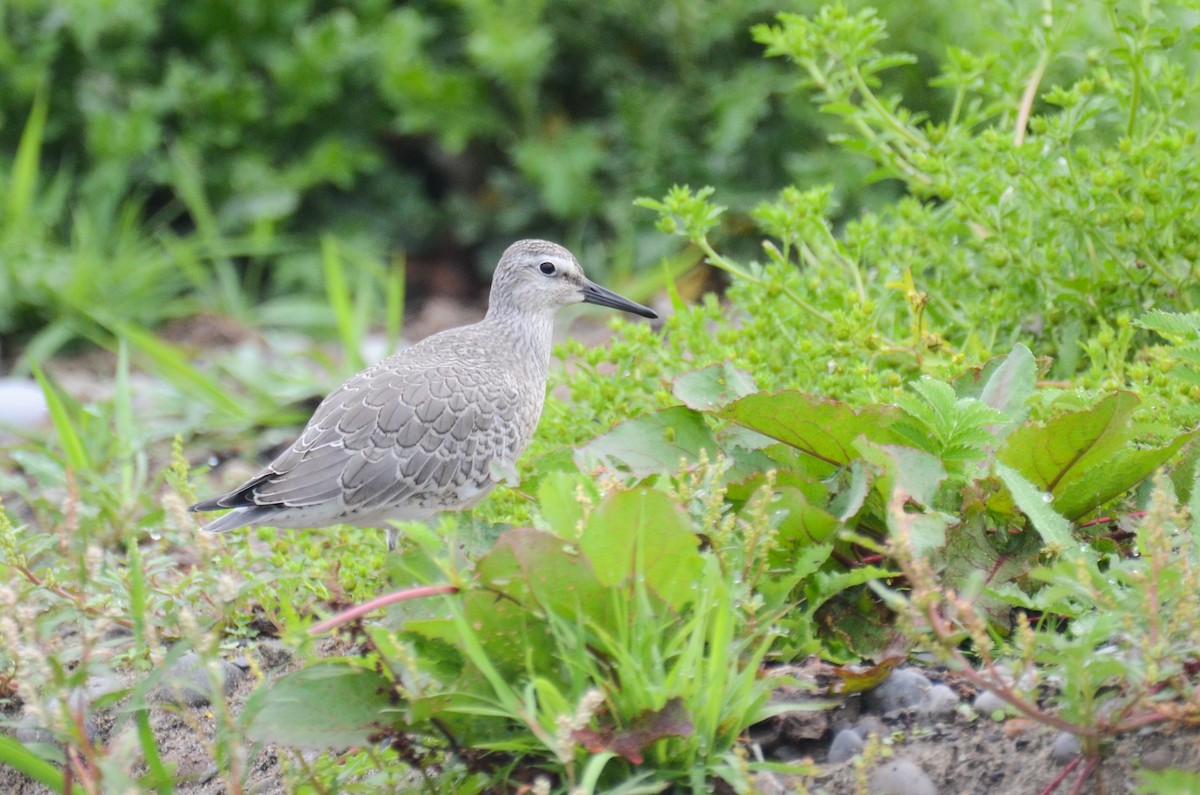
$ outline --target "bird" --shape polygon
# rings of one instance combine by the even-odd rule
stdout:
[[[502,253],[494,274],[485,317],[477,323],[449,329],[423,339],[349,378],[323,399],[297,439],[258,473],[230,492],[192,505],[191,512],[230,511],[202,527],[207,532],[220,533],[242,527],[317,528],[341,524],[386,529],[388,550],[396,548],[398,535],[391,521],[426,521],[442,511],[470,509],[500,483],[515,479],[517,461],[529,443],[543,410],[552,345],[553,317],[560,308],[584,302],[655,319],[655,311],[588,280],[580,263],[565,247],[544,240],[530,239],[515,242]]]

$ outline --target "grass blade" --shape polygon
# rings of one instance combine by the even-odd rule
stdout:
[[[67,792],[63,773],[55,766],[40,757],[15,739],[0,734],[0,765],[7,766],[53,790],[60,793]],[[72,786],[69,791],[73,795],[84,792],[79,786]]]
[[[48,107],[45,89],[37,93],[29,116],[21,135],[13,165],[7,195],[8,228],[12,230],[22,229],[34,199],[41,150]]]
[[[143,708],[135,711],[133,715],[137,728],[138,737],[147,767],[149,772],[143,782],[153,787],[159,795],[173,795],[172,778],[159,753],[154,735],[151,728],[148,716],[148,710]]]
[[[65,402],[59,392],[45,375],[36,361],[31,360],[30,365],[33,373],[42,389],[55,431],[63,448],[68,466],[77,472],[90,470],[90,458],[85,445],[73,422]]]
[[[243,404],[225,392],[219,384],[191,365],[177,348],[161,341],[144,331],[124,323],[113,323],[110,330],[120,339],[126,341],[150,359],[158,373],[185,394],[202,402],[226,420],[244,421],[249,419],[249,413]]]
[[[342,258],[335,238],[330,235],[324,235],[321,240],[321,251],[327,298],[334,315],[340,341],[350,369],[359,370],[365,366],[361,352],[361,337],[355,319],[355,312],[346,281]]]
[[[388,354],[394,353],[399,350],[401,330],[405,305],[405,280],[407,263],[405,255],[401,253],[393,259],[393,265],[388,271],[385,277],[385,306],[386,340],[389,347]]]

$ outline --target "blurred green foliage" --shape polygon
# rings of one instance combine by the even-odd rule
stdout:
[[[199,199],[211,203],[214,231],[263,241],[282,233],[328,232],[371,240],[375,250],[425,251],[446,245],[476,249],[483,264],[513,237],[536,232],[612,255],[624,264],[650,261],[665,245],[628,203],[635,194],[658,194],[679,180],[734,186],[730,197],[748,208],[784,181],[834,180],[849,212],[862,204],[866,161],[825,146],[826,123],[809,104],[780,100],[795,79],[783,65],[765,61],[748,30],[779,9],[768,0],[597,4],[571,0],[528,2],[465,0],[326,2],[109,0],[101,5],[67,0],[30,0],[6,7],[0,32],[0,151],[13,152],[36,97],[46,97],[42,182],[57,184],[60,200],[110,220],[130,201],[144,221],[170,221],[178,231],[201,227]],[[987,35],[935,3],[897,4],[895,16],[922,22],[904,27],[903,42],[923,51],[942,28],[956,40]],[[915,71],[911,101],[920,109],[945,99],[925,93]],[[301,278],[315,285],[321,269],[310,257]],[[894,196],[895,185],[880,187],[880,196]],[[977,19],[1002,13],[998,5]]]

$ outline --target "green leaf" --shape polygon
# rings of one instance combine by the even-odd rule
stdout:
[[[779,538],[794,545],[820,544],[828,540],[841,525],[837,518],[819,506],[813,505],[799,488],[785,485],[778,487],[776,497],[771,506],[773,510],[786,512],[778,527]],[[789,556],[795,554],[795,550],[790,548],[786,551]]]
[[[379,673],[342,661],[333,660],[321,662],[281,677],[269,685],[257,689],[248,700],[241,719],[247,734],[252,740],[298,748],[317,749],[341,748],[367,744],[373,735],[391,726],[394,694],[392,684]]]
[[[855,441],[861,436],[880,444],[894,444],[902,441],[891,427],[898,417],[898,410],[890,406],[872,406],[856,411],[846,404],[828,400],[796,391],[785,391],[772,394],[754,394],[741,399],[717,411],[716,415],[795,447],[816,458],[838,466],[844,466],[857,457]]]
[[[607,626],[611,624],[611,604],[587,557],[557,535],[528,528],[518,528],[505,532],[496,542],[492,550],[477,563],[477,575],[485,587],[504,593],[520,604],[551,610],[561,616],[572,619],[585,615]]]
[[[673,394],[688,407],[698,411],[712,411],[727,405],[732,402],[755,392],[757,387],[753,376],[733,366],[729,361],[720,364],[712,365],[683,375],[676,379],[673,385]]]
[[[1165,445],[1158,447],[1135,448],[1128,446],[1108,458],[1096,462],[1092,465],[1074,472],[1071,477],[1060,484],[1054,502],[1057,511],[1069,519],[1076,519],[1082,516],[1132,488],[1174,457],[1177,452],[1188,442],[1196,438],[1200,430],[1195,430],[1177,436]]]
[[[1027,401],[1036,388],[1037,366],[1033,356],[1029,349],[1018,342],[1009,355],[1000,360],[993,370],[986,366],[982,372],[986,378],[978,398],[983,403],[1007,415],[1011,420],[1019,422],[1028,414]]]
[[[7,211],[6,227],[13,230],[23,228],[35,195],[40,156],[43,142],[49,102],[44,88],[37,92],[29,115],[20,137],[10,173],[7,196]]]
[[[63,447],[67,465],[77,472],[88,471],[91,466],[90,457],[82,437],[76,428],[65,401],[56,388],[44,374],[36,361],[31,361],[31,369],[42,390],[52,422],[59,440]]]
[[[34,752],[16,740],[0,734],[0,764],[9,767],[58,793],[66,791],[64,775],[59,768],[43,759]],[[72,785],[69,790],[72,795],[84,792],[78,785]]]
[[[576,459],[580,470],[588,470],[596,463],[614,469],[625,470],[637,478],[654,474],[677,471],[682,463],[689,464],[699,461],[701,450],[706,450],[711,459],[718,452],[719,446],[700,414],[688,408],[676,407],[638,417],[619,424],[609,432],[591,441],[577,452]]]
[[[1200,338],[1200,313],[1195,312],[1183,313],[1170,313],[1155,309],[1141,315],[1135,320],[1134,324],[1148,330],[1153,331],[1167,338],[1181,338],[1194,341]]]
[[[698,581],[704,562],[698,550],[698,541],[687,515],[664,493],[647,487],[611,494],[592,513],[579,545],[590,560],[598,581],[607,586],[624,586],[639,579],[674,609],[678,609],[694,599],[693,587]]]
[[[179,349],[156,338],[150,334],[129,324],[117,322],[106,323],[112,333],[125,340],[150,360],[156,372],[186,395],[200,402],[227,420],[244,420],[250,418],[250,413],[246,405],[232,396],[216,381],[209,378],[191,364]]]
[[[593,479],[560,470],[547,473],[538,480],[537,487],[538,508],[549,529],[561,538],[576,540],[580,532],[585,508],[581,503],[578,494],[581,489],[593,503],[599,501],[599,494]]]
[[[1096,462],[1111,458],[1134,436],[1127,420],[1141,401],[1130,392],[1119,392],[1107,396],[1090,409],[1061,415],[1041,424],[1027,424],[1011,433],[998,455],[999,461],[1014,469],[1038,488],[1048,490],[1057,497],[1062,484],[1091,468]]]
[[[996,470],[1000,478],[1008,488],[1018,508],[1028,517],[1043,540],[1048,551],[1056,555],[1069,548],[1073,540],[1070,523],[1051,506],[1052,501],[1047,493],[1040,490],[1021,475],[1017,470],[1002,463],[997,463]]]

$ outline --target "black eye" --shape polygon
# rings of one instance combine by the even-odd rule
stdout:
[[[540,272],[546,275],[554,275],[556,271],[556,267],[554,263],[548,261],[540,263],[539,268]]]

